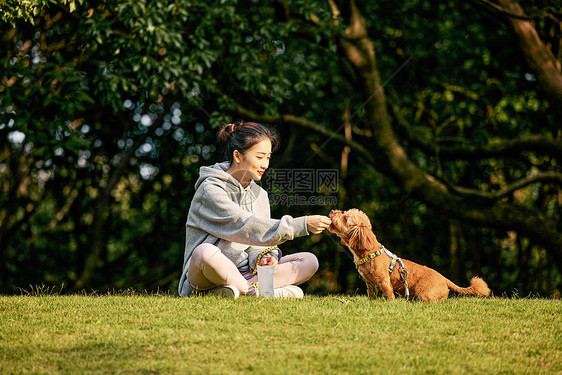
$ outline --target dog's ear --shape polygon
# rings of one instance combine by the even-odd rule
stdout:
[[[353,249],[359,249],[360,247],[359,234],[359,228],[360,227],[356,226],[352,228],[351,228],[346,237],[346,245]]]
[[[350,230],[348,240],[348,246],[356,249],[369,250],[373,249],[377,242],[376,238],[374,234],[370,228],[363,226],[356,226]]]

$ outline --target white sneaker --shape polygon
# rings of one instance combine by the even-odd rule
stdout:
[[[288,285],[283,287],[274,289],[274,298],[286,297],[293,298],[297,298],[302,299],[304,295],[304,293],[300,287],[293,285]]]
[[[207,294],[219,296],[225,298],[230,298],[235,299],[239,297],[240,295],[239,290],[235,287],[231,285],[222,285],[209,290],[204,293]]]

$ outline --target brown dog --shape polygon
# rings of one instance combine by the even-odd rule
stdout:
[[[450,291],[462,294],[471,294],[477,296],[488,296],[491,292],[485,281],[476,276],[471,279],[471,285],[466,288],[459,287],[436,271],[432,269],[407,260],[401,260],[382,246],[378,241],[371,228],[370,221],[366,214],[356,208],[344,212],[337,210],[332,210],[329,215],[332,221],[329,231],[339,236],[342,244],[348,247],[353,255],[356,266],[360,274],[366,282],[369,297],[374,298],[377,286],[387,299],[395,299],[394,292],[427,302],[436,302],[448,297]]]

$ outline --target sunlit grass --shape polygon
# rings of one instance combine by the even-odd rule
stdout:
[[[453,298],[437,304],[430,304],[339,296],[322,297],[308,296],[303,300],[270,300],[246,297],[234,301],[210,297],[177,298],[166,295],[140,295],[129,291],[112,295],[60,296],[53,294],[0,297],[0,373],[58,373],[65,374],[88,373],[266,374],[421,374],[560,373],[562,369],[562,303],[558,300]]]

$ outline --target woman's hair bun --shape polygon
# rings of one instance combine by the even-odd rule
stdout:
[[[237,131],[242,125],[241,123],[229,123],[220,129],[217,136],[218,140],[222,143],[228,143],[233,133]]]

